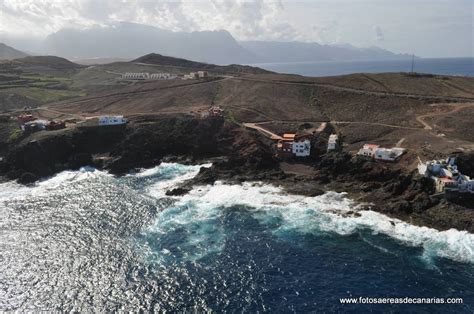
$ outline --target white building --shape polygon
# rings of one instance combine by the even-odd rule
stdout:
[[[197,71],[199,72],[190,72],[189,74],[185,74],[183,77],[184,80],[191,79],[199,79],[201,77],[200,74],[198,73],[202,72],[202,75],[204,75],[204,73],[204,71]],[[203,76],[202,77],[207,77],[207,74],[207,72],[205,72],[206,74],[205,74],[206,76]]]
[[[121,115],[119,116],[99,116],[98,119],[98,124],[99,126],[112,125],[118,125],[125,124],[127,123],[127,119],[126,119]]]
[[[374,157],[374,159],[378,160],[389,161],[394,161],[403,155],[406,151],[406,149],[402,148],[389,148],[391,149],[385,148],[380,148],[380,147],[375,150]]]
[[[167,80],[176,79],[177,77],[176,75],[168,73],[152,73],[151,75],[150,73],[149,79],[154,80]]]
[[[309,140],[308,139],[304,139],[302,140],[295,140],[293,143],[292,148],[292,152],[295,156],[300,157],[305,157],[310,156],[311,146],[311,144]]]
[[[418,171],[423,176],[430,178],[434,181],[436,192],[443,193],[441,192],[459,193],[463,194],[465,193],[474,194],[474,180],[468,176],[460,173],[455,162],[455,158],[450,157],[445,160],[447,161],[438,160],[428,161],[423,163],[419,160]]]
[[[48,121],[39,119],[35,119],[37,120],[30,121],[25,123],[21,125],[21,129],[24,131],[33,130],[42,130],[46,129],[46,125],[48,124]]]
[[[101,116],[89,117],[84,121],[82,121],[78,123],[78,127],[89,127],[104,126],[119,125],[123,125],[125,124],[129,121],[121,115],[117,116]]]
[[[357,155],[366,157],[373,158],[375,154],[375,152],[379,147],[379,145],[373,144],[364,144],[362,148],[358,151]]]
[[[206,71],[198,71],[197,74],[199,78],[207,78],[208,76],[208,72]]]
[[[124,74],[122,74],[122,79],[127,80],[144,80],[149,79],[150,76],[149,73],[132,73],[128,72]]]
[[[327,150],[330,151],[339,149],[338,139],[338,135],[336,134],[331,134],[329,137]]]
[[[466,177],[465,175],[463,180],[459,180],[457,185],[458,189],[459,192],[464,193],[466,193],[465,192],[474,194],[474,180],[467,176]]]
[[[364,146],[358,151],[357,155],[372,158],[376,160],[385,161],[395,161],[405,153],[406,149],[397,147],[391,148],[383,148],[378,145],[374,144],[364,144]]]

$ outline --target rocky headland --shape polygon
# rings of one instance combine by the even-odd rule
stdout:
[[[281,161],[276,158],[273,142],[253,131],[220,117],[200,119],[185,115],[136,117],[127,127],[108,127],[72,128],[61,130],[35,133],[21,139],[5,148],[4,158],[0,163],[0,174],[4,180],[16,180],[23,184],[29,184],[68,169],[78,169],[84,166],[92,166],[119,175],[158,165],[161,161],[172,161],[195,164],[210,161],[214,164],[209,168],[202,168],[196,177],[167,192],[168,196],[186,194],[194,185],[212,184],[217,180],[232,183],[240,183],[246,181],[260,181],[283,187],[289,193],[317,196],[327,191],[347,192],[349,197],[363,204],[362,209],[370,209],[418,225],[422,225],[442,230],[453,228],[474,232],[474,207],[472,202],[463,200],[451,201],[434,195],[431,181],[418,175],[415,170],[355,157],[346,152],[326,153],[325,146],[330,128],[312,139],[312,155],[311,159],[291,161],[310,167],[314,170],[306,175],[296,175],[283,171],[280,166]],[[473,176],[474,154],[459,154],[458,164],[463,173]]]

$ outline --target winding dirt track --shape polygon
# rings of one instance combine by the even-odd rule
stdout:
[[[373,122],[353,121],[339,121],[335,120],[327,121],[317,120],[319,121],[297,120],[267,120],[269,121],[265,121],[254,123],[253,124],[257,125],[269,123],[321,123],[342,124],[358,124],[371,125],[388,127],[393,128],[402,129],[419,130],[423,128],[418,127],[408,127],[397,125]]]
[[[417,116],[416,119],[420,124],[422,124],[425,130],[431,130],[434,128],[428,124],[425,120],[427,118],[449,115],[457,112],[463,109],[467,108],[474,107],[474,103],[468,103],[466,104],[434,104],[430,106],[433,107],[439,107],[444,106],[449,107],[453,107],[453,109],[449,111],[445,112],[434,112]]]
[[[152,91],[172,89],[176,89],[182,87],[186,87],[195,85],[210,84],[220,81],[228,80],[233,78],[231,77],[224,77],[220,78],[210,81],[198,81],[190,83],[184,84],[180,84],[169,86],[162,87],[158,88],[157,87],[139,90],[133,91],[122,92],[112,93],[104,95],[98,96],[87,96],[76,99],[69,100],[52,103],[49,105],[63,104],[65,103],[70,104],[74,104],[94,100],[107,98],[117,96],[122,96],[126,97],[126,96],[142,94],[147,93]]]
[[[256,123],[243,123],[242,125],[247,128],[255,129],[267,137],[273,140],[283,140],[283,137],[280,136],[262,127],[257,126]]]
[[[383,92],[362,90],[358,89],[352,88],[329,84],[310,82],[295,82],[287,81],[258,79],[254,78],[244,77],[234,77],[233,79],[237,80],[241,80],[263,82],[276,84],[293,85],[311,86],[327,88],[335,90],[344,91],[361,94],[367,95],[386,96],[390,96],[411,98],[432,100],[435,99],[460,101],[473,101],[474,98],[441,96],[429,95],[409,94],[390,92]]]
[[[82,97],[75,100],[65,101],[59,102],[71,104],[84,102],[118,96],[126,97],[132,95],[142,94],[157,90],[174,89],[195,85],[210,84],[225,80],[239,80],[264,82],[274,84],[316,86],[338,90],[361,94],[381,96],[387,96],[430,99],[454,100],[458,101],[463,100],[473,101],[474,99],[458,97],[450,97],[427,95],[403,94],[399,93],[368,91],[328,84],[309,82],[299,82],[283,81],[245,77],[237,77],[227,76],[211,81],[200,81],[184,84],[180,84],[158,88],[154,87],[135,91],[119,92],[98,96]],[[448,115],[463,109],[474,106],[474,103],[467,103],[461,104],[436,104],[430,106],[449,106],[454,108],[450,111],[444,112],[435,112],[417,116],[416,119],[423,127],[411,127],[396,125],[374,122],[352,121],[311,121],[289,120],[276,120],[264,112],[255,109],[229,105],[228,107],[239,110],[248,111],[256,114],[269,120],[255,123],[243,123],[244,127],[255,129],[271,139],[281,139],[280,136],[258,125],[272,122],[289,123],[318,123],[347,124],[359,124],[380,126],[399,129],[420,130],[432,130],[432,127],[424,120],[430,117]],[[51,105],[38,108],[36,110],[43,110],[58,114],[68,115],[84,120],[84,116],[54,109],[51,109]],[[145,114],[151,114],[144,112],[129,112],[128,115]],[[182,113],[183,109],[169,112],[159,112],[164,114],[169,113]]]

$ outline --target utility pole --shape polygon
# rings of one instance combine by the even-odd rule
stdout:
[[[412,58],[411,69],[411,73],[414,73],[414,54],[412,54]]]

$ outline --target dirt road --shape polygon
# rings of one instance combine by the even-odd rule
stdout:
[[[295,85],[310,86],[328,88],[334,90],[344,91],[366,95],[387,96],[404,97],[411,98],[432,100],[435,99],[439,99],[451,101],[451,100],[456,101],[473,101],[474,98],[456,97],[452,97],[429,95],[407,94],[391,92],[382,92],[362,90],[358,89],[352,88],[329,84],[310,82],[297,82],[278,80],[264,79],[260,79],[245,77],[234,77],[233,80],[242,80],[262,82],[276,84],[291,85]]]
[[[243,123],[242,125],[245,127],[257,130],[258,131],[267,137],[273,140],[283,140],[283,137],[280,136],[262,127],[257,126],[256,123]]]
[[[400,129],[419,130],[423,128],[417,127],[409,127],[397,125],[393,125],[389,124],[373,122],[353,121],[339,121],[335,120],[329,121],[317,121],[297,120],[268,120],[270,121],[265,121],[254,123],[256,125],[270,123],[321,123],[342,124],[359,124],[370,125],[381,126]]]
[[[463,109],[468,108],[474,107],[474,103],[465,103],[463,104],[432,104],[431,107],[452,107],[453,109],[449,111],[443,112],[434,112],[417,116],[416,119],[420,124],[422,124],[425,130],[431,130],[434,128],[426,122],[425,119],[435,117],[449,115],[457,112]]]

